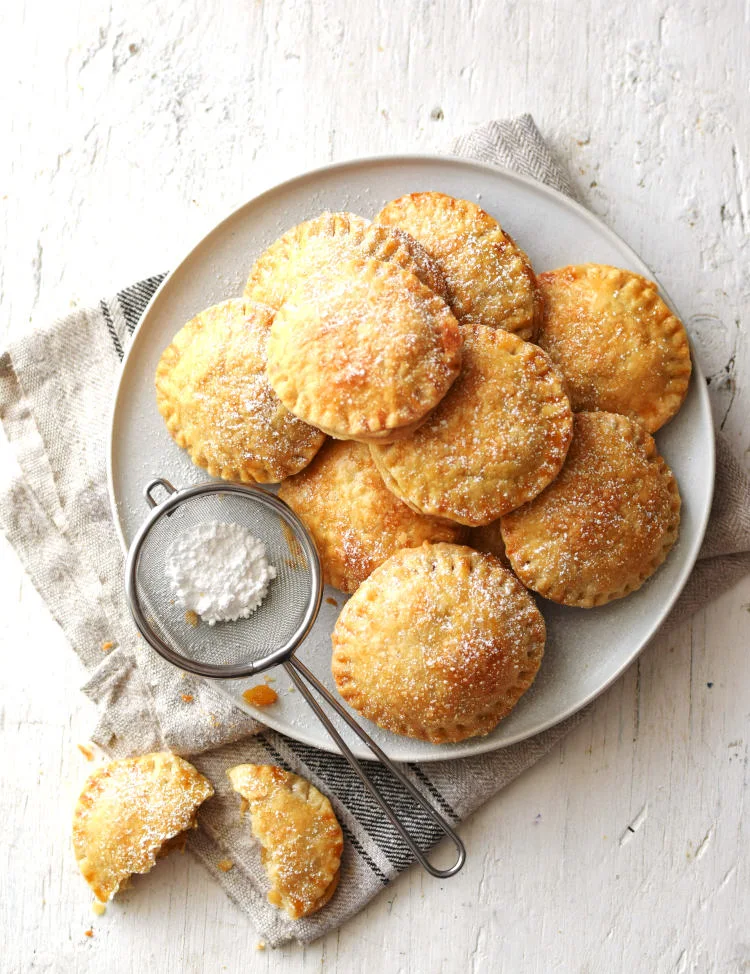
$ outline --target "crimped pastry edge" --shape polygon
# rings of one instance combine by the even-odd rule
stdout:
[[[365,229],[371,221],[350,211],[324,211],[317,216],[304,221],[291,227],[283,233],[258,255],[250,270],[244,290],[244,297],[257,302],[269,304],[272,308],[277,309],[273,291],[268,285],[268,279],[273,276],[278,264],[293,259],[295,252],[308,240],[317,238],[331,240]]]
[[[652,435],[631,417],[612,413],[598,413],[616,419],[618,427],[627,429],[646,445],[648,459],[657,461],[660,476],[667,475],[667,483],[671,499],[670,510],[673,518],[666,530],[662,545],[638,576],[619,587],[608,592],[592,591],[590,586],[570,595],[570,586],[540,583],[539,577],[526,569],[519,560],[519,545],[514,545],[507,527],[508,520],[501,518],[501,533],[512,569],[525,587],[556,603],[585,609],[597,607],[626,596],[638,590],[657,570],[664,562],[679,536],[681,501],[677,481],[672,471],[661,456]],[[505,517],[513,518],[514,512]],[[594,414],[598,411],[588,411]]]
[[[199,806],[214,794],[213,786],[195,767],[182,758],[170,752],[151,752],[143,755],[110,761],[93,771],[86,781],[74,808],[72,831],[74,854],[82,875],[100,902],[106,902],[112,899],[126,880],[132,875],[148,873],[154,866],[163,847],[173,839],[190,829],[197,827],[196,816]],[[178,769],[188,774],[191,779],[191,786],[199,788],[201,796],[197,796],[193,806],[173,828],[166,830],[163,836],[152,842],[142,868],[134,872],[122,872],[112,884],[106,885],[101,865],[94,862],[85,852],[88,839],[86,823],[88,809],[96,804],[92,793],[99,796],[103,791],[111,769],[115,766],[137,766],[145,763],[153,768],[159,764],[163,770],[169,767],[173,773]]]
[[[404,218],[409,211],[416,212],[427,200],[433,207],[437,200],[440,208],[451,213],[451,221],[456,227],[457,234],[463,225],[466,231],[480,239],[488,234],[498,231],[513,248],[520,261],[520,270],[529,281],[532,295],[532,306],[530,320],[513,328],[505,328],[501,324],[484,320],[479,322],[489,327],[502,328],[527,341],[533,342],[541,324],[543,301],[532,265],[526,253],[496,219],[476,203],[436,191],[423,191],[403,195],[385,204],[374,218],[374,222],[392,226],[400,226],[399,220]],[[465,317],[457,315],[460,325],[475,323],[473,316]],[[449,293],[447,300],[453,311],[454,296]]]
[[[599,411],[617,413],[636,420],[649,432],[653,434],[669,422],[679,411],[687,395],[692,371],[692,362],[689,340],[683,322],[673,313],[659,293],[656,283],[633,271],[609,265],[590,262],[585,264],[564,266],[536,275],[543,301],[545,285],[557,281],[564,272],[579,281],[610,279],[616,278],[618,282],[617,291],[628,287],[647,302],[646,311],[653,311],[660,306],[663,312],[657,323],[673,351],[672,356],[664,362],[664,370],[670,375],[665,388],[658,397],[654,397],[654,408],[647,416],[635,410],[610,409],[590,404],[577,406],[575,411],[584,412]],[[543,328],[543,312],[535,340],[541,341]]]
[[[539,402],[540,408],[545,404],[561,403],[562,410],[568,417],[566,440],[560,463],[553,463],[550,459],[540,464],[538,470],[544,469],[541,486],[533,490],[530,486],[525,492],[517,488],[505,491],[507,502],[503,505],[499,504],[488,514],[478,514],[474,517],[459,514],[445,503],[436,487],[435,476],[428,478],[426,493],[406,485],[387,461],[387,451],[378,450],[376,443],[371,450],[371,455],[388,489],[415,512],[470,527],[479,527],[489,524],[537,496],[556,478],[563,466],[573,436],[573,417],[564,382],[547,353],[536,345],[524,341],[516,334],[482,325],[474,325],[468,331],[472,337],[484,337],[492,342],[507,341],[517,344],[517,353],[504,348],[510,354],[524,356],[524,362],[535,369],[540,361],[544,366],[543,373],[535,372],[540,384],[550,378],[560,387],[556,390],[547,389],[547,396]],[[418,463],[409,465],[412,470],[418,467]]]
[[[374,569],[364,576],[350,567],[345,550],[345,535],[337,535],[324,523],[321,527],[320,507],[311,518],[309,507],[302,503],[297,492],[297,477],[287,479],[281,486],[278,495],[301,519],[312,536],[318,550],[323,570],[324,582],[346,594],[353,594]],[[450,543],[462,543],[466,529],[457,523],[424,515],[408,505],[403,505],[420,518],[428,518],[433,525],[429,532],[434,536],[440,527],[443,533],[453,537],[438,539]],[[319,477],[314,462],[298,476],[305,478],[310,476]],[[402,547],[418,547],[423,543],[422,539]],[[394,502],[403,503],[394,493]],[[372,462],[371,451],[365,450],[367,455]],[[326,458],[322,453],[319,458],[325,462]],[[367,550],[367,540],[362,547]],[[334,444],[329,444],[327,450],[331,449]]]
[[[492,731],[502,719],[512,711],[520,698],[534,682],[543,658],[546,639],[546,624],[531,595],[514,574],[494,555],[477,551],[467,546],[445,543],[431,544],[426,541],[421,548],[402,549],[375,570],[343,608],[332,634],[333,650],[331,668],[338,692],[348,705],[382,728],[401,735],[434,743],[456,743],[471,737],[484,736]],[[473,567],[484,564],[502,572],[506,583],[527,606],[532,608],[541,643],[535,655],[526,654],[531,668],[522,671],[516,684],[508,689],[495,706],[486,709],[476,717],[474,727],[467,728],[467,722],[443,723],[430,726],[418,721],[414,712],[402,713],[399,720],[394,720],[387,708],[379,706],[365,690],[358,689],[353,682],[350,653],[341,637],[343,631],[351,638],[358,639],[358,635],[349,627],[348,616],[355,613],[366,619],[368,614],[359,608],[363,589],[380,584],[379,574],[392,570],[395,560],[426,549],[452,549],[457,557],[469,557]]]
[[[369,258],[364,260],[354,259],[344,264],[351,265],[354,273],[365,272],[383,276],[402,276],[411,294],[418,293],[427,307],[426,312],[435,322],[435,326],[440,332],[445,370],[452,374],[443,388],[428,380],[424,382],[424,400],[419,410],[406,404],[391,411],[385,421],[369,417],[364,422],[361,412],[354,407],[348,410],[335,403],[330,406],[317,406],[308,396],[309,391],[300,387],[296,376],[276,362],[275,347],[277,341],[282,348],[286,337],[279,337],[284,322],[282,310],[271,326],[267,372],[270,384],[285,407],[301,420],[335,438],[356,440],[364,442],[402,438],[418,427],[446,393],[459,373],[461,361],[461,335],[455,317],[442,299],[418,280],[412,273],[395,264]]]
[[[193,463],[206,470],[212,476],[226,480],[247,483],[276,483],[299,472],[309,464],[325,441],[324,430],[316,447],[300,457],[301,462],[285,462],[281,476],[271,470],[268,464],[249,457],[239,464],[228,463],[221,465],[212,462],[201,448],[185,435],[179,410],[173,396],[164,388],[170,381],[172,371],[182,356],[181,345],[175,339],[183,337],[186,328],[208,311],[230,304],[249,305],[271,319],[275,313],[275,309],[268,305],[246,298],[228,298],[200,312],[178,330],[169,346],[162,352],[155,373],[156,399],[157,407],[165,422],[166,427],[176,444],[187,452]]]
[[[254,830],[252,815],[252,803],[263,799],[253,799],[243,787],[243,775],[248,774],[250,768],[255,776],[260,777],[281,775],[286,782],[291,785],[297,780],[305,784],[318,796],[317,804],[324,813],[330,813],[336,828],[330,833],[327,852],[336,865],[331,867],[332,877],[318,898],[313,901],[304,911],[297,911],[294,906],[283,902],[284,897],[280,893],[282,901],[277,908],[284,909],[292,919],[302,919],[319,911],[331,898],[339,885],[343,847],[343,832],[330,800],[314,783],[300,775],[275,765],[260,765],[247,763],[228,768],[226,772],[233,790],[250,804],[251,818],[250,825],[252,834],[263,850],[267,848],[262,839]],[[276,905],[271,899],[271,894],[274,890],[273,881],[269,875],[272,888],[269,892],[269,902]]]

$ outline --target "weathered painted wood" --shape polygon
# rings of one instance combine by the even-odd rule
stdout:
[[[491,118],[529,110],[573,174],[580,198],[627,239],[659,275],[698,338],[717,418],[743,457],[750,448],[748,306],[750,122],[747,94],[748,9],[736,0],[611,3],[441,2],[142,0],[57,4],[25,0],[3,7],[0,219],[4,234],[0,280],[3,336],[168,266],[217,218],[265,185],[318,163],[376,152],[440,150],[462,131]],[[84,674],[6,545],[0,547],[2,589],[0,694],[3,767],[0,812],[3,823],[0,969],[11,971],[256,971],[513,972],[738,972],[750,968],[748,830],[744,820],[750,703],[747,632],[750,583],[743,584],[670,636],[658,638],[563,745],[487,806],[462,830],[472,854],[464,872],[447,886],[410,871],[349,926],[307,949],[256,952],[256,934],[194,861],[179,857],[165,861],[98,919],[69,849],[69,812],[88,763],[76,751],[94,715],[77,690]]]

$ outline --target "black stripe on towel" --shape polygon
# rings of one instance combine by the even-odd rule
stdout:
[[[123,360],[124,353],[122,345],[116,331],[109,308],[105,301],[101,299],[100,304],[100,308],[106,324],[109,333],[111,337],[117,354],[120,360]]]
[[[346,805],[395,868],[400,871],[408,867],[414,860],[413,855],[343,757],[285,738],[285,745],[317,775],[329,784],[341,802]],[[414,801],[387,769],[374,762],[360,762],[363,769],[374,786],[378,789],[407,828],[416,844],[423,850],[427,850],[443,837],[443,833],[419,804]]]
[[[159,274],[138,282],[118,293],[117,298],[122,308],[123,314],[128,330],[132,333],[137,325],[147,305],[167,274]]]
[[[436,787],[429,778],[422,768],[416,764],[409,764],[409,767],[415,775],[438,803],[444,812],[452,818],[454,822],[459,823],[460,818],[448,801]]]

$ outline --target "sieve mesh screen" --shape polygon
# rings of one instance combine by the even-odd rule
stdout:
[[[162,512],[151,525],[144,538],[133,567],[133,592],[150,627],[175,653],[197,662],[218,665],[233,665],[259,662],[291,640],[303,625],[311,602],[315,597],[315,581],[312,567],[292,517],[272,506],[260,492],[230,493],[218,485],[215,489],[181,499],[169,513]],[[165,571],[165,557],[170,544],[183,532],[204,521],[240,523],[265,544],[268,563],[276,568],[276,578],[271,581],[264,601],[248,618],[230,622],[191,624],[184,606],[176,601]]]

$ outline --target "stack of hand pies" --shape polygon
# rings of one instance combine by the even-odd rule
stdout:
[[[596,264],[563,267],[536,276],[525,253],[489,214],[473,203],[435,192],[413,193],[386,204],[372,222],[350,213],[327,213],[291,229],[256,259],[243,295],[201,312],[181,329],[161,357],[156,376],[158,406],[173,437],[210,474],[232,480],[281,483],[279,494],[307,524],[320,552],[326,581],[350,595],[333,630],[333,672],[340,694],[360,713],[393,732],[437,743],[489,733],[533,683],[545,645],[545,623],[528,589],[564,605],[591,608],[635,592],[661,565],[679,534],[680,498],[674,477],[650,435],[675,415],[686,395],[692,366],[686,332],[651,282],[630,271]]]

